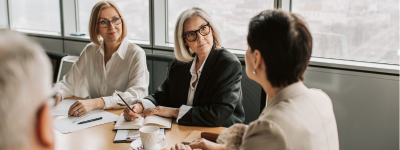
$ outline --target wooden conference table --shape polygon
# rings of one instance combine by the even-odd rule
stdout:
[[[85,129],[76,132],[65,134],[63,134],[58,131],[54,130],[55,140],[56,144],[55,145],[55,150],[132,150],[129,143],[113,143],[116,132],[112,130],[114,126],[114,122],[109,123]],[[175,120],[173,121],[171,129],[166,130],[167,147],[162,150],[168,150],[172,147],[177,143],[181,143],[193,130],[204,131],[213,131],[220,132],[227,128],[221,127],[206,127],[186,126],[182,126],[177,124]],[[118,110],[105,110],[107,111],[119,115],[123,112],[123,108]]]

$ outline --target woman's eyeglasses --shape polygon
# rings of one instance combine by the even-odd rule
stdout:
[[[110,21],[108,21],[104,20],[97,23],[97,25],[98,23],[100,27],[104,28],[108,27],[111,22],[113,25],[117,25],[121,24],[122,20],[121,22],[122,18],[120,17],[118,18],[114,18]]]
[[[200,27],[200,29],[194,31],[190,31],[183,35],[184,38],[190,42],[197,40],[197,32],[198,32],[203,36],[205,36],[209,34],[210,32],[210,28],[211,28],[209,23],[207,23],[207,24]]]

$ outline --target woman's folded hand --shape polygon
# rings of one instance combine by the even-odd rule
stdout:
[[[150,108],[144,111],[142,115],[142,117],[145,117],[153,115],[158,115],[160,116],[172,118],[172,117],[177,118],[179,113],[179,108],[174,108],[168,107],[158,106],[154,108]]]

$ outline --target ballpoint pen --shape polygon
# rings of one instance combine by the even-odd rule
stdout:
[[[96,118],[84,121],[78,123],[78,124],[82,124],[91,122],[99,120],[103,119],[101,118],[103,117],[99,117],[97,118]]]

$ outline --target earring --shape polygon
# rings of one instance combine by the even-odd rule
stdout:
[[[253,69],[253,74],[257,74],[258,73],[254,70]]]

